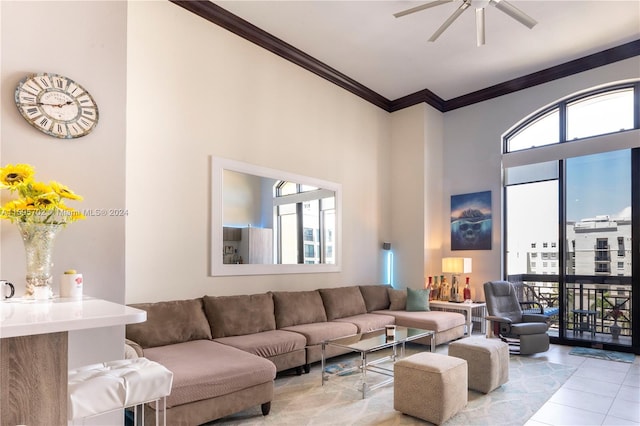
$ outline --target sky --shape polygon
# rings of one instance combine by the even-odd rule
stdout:
[[[631,206],[631,150],[623,150],[567,159],[567,219],[572,222],[587,218],[592,218],[598,215],[608,215],[614,218],[618,218],[622,215],[630,220]]]

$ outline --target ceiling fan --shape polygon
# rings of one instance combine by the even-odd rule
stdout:
[[[532,18],[512,4],[505,0],[462,0],[462,4],[435,32],[428,41],[434,42],[468,7],[474,6],[476,10],[476,26],[477,46],[485,45],[485,7],[490,4],[519,22],[531,29],[538,23]],[[393,14],[397,18],[440,5],[452,2],[455,0],[436,0]]]

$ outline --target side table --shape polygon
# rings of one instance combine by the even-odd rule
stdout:
[[[592,341],[595,339],[596,323],[596,317],[598,312],[594,310],[574,309],[572,310],[574,327],[573,332],[574,336],[578,332],[582,335],[583,331],[590,332]]]
[[[460,312],[466,315],[466,328],[465,335],[471,335],[473,330],[473,322],[479,322],[480,326],[480,330],[483,335],[486,331],[486,323],[485,319],[486,315],[486,302],[461,303],[435,300],[429,301],[430,309],[436,310]]]

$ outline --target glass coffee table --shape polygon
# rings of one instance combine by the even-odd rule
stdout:
[[[360,361],[357,366],[344,370],[343,373],[356,370],[360,370],[362,384],[359,389],[362,393],[362,399],[366,397],[367,392],[393,382],[393,369],[376,365],[389,360],[393,362],[404,356],[406,342],[430,336],[430,351],[435,352],[435,331],[396,326],[393,337],[387,337],[385,329],[381,329],[324,341],[321,345],[322,351],[321,361],[322,371],[322,386],[329,378],[325,371],[326,363],[326,347],[337,347],[349,350],[360,354]],[[389,378],[371,385],[366,382],[367,371],[389,376]],[[370,361],[368,357],[371,353],[391,347],[392,351],[390,355]],[[400,348],[400,353],[398,356],[398,348]]]

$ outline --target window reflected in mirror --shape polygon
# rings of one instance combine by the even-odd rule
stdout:
[[[313,268],[330,267],[329,271],[338,270],[339,235],[339,185],[329,182],[213,157],[212,170],[212,275],[237,275],[261,273],[316,272]],[[299,270],[307,265],[311,270]],[[220,200],[219,206],[214,200]]]

